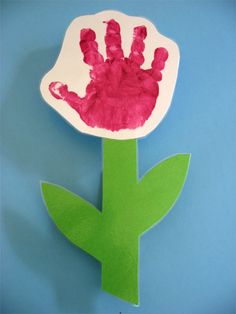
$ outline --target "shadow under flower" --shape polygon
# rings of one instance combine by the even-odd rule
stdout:
[[[10,244],[16,254],[32,271],[36,272],[38,276],[45,278],[53,287],[58,308],[58,313],[93,313],[93,296],[99,292],[100,280],[100,265],[97,261],[69,243],[63,235],[62,235],[52,226],[56,230],[52,231],[52,237],[45,236],[36,226],[31,224],[26,218],[22,216],[15,210],[6,207],[3,213],[3,220],[7,236]],[[34,290],[37,291],[37,286]]]
[[[47,180],[64,185],[73,192],[79,192],[82,197],[86,198],[97,206],[101,204],[101,139],[84,135],[78,132],[69,125],[41,99],[39,89],[40,81],[45,72],[51,67],[59,50],[58,46],[47,50],[31,52],[24,61],[16,70],[16,75],[3,96],[1,133],[2,133],[1,149],[3,159],[15,168],[25,182],[30,187],[29,191],[19,189],[16,196],[25,199],[28,192],[38,203],[39,211],[32,214],[32,210],[35,206],[30,197],[28,208],[17,202],[14,189],[5,186],[6,192],[3,196],[3,214],[4,232],[12,248],[23,262],[33,271],[46,279],[53,287],[57,300],[58,313],[93,313],[93,299],[100,289],[100,264],[94,259],[70,243],[56,228],[49,218],[45,224],[49,224],[50,236],[45,234],[42,230],[32,223],[32,219],[28,219],[27,213],[32,205],[31,214],[37,220],[43,220],[47,215],[41,199],[39,180]],[[94,189],[88,189],[87,185],[91,184],[91,179],[97,187],[95,194]],[[30,182],[36,183],[32,187],[25,178],[30,178]]]

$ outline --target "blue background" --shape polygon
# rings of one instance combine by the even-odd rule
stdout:
[[[117,313],[200,314],[235,314],[235,242],[236,205],[235,193],[236,87],[236,14],[235,1],[131,1],[2,1],[1,16],[1,50],[2,54],[1,97],[1,114],[2,194],[1,198],[2,212],[2,264],[1,305],[3,313]],[[178,152],[192,152],[192,157],[189,175],[182,194],[171,213],[158,225],[142,237],[140,252],[140,307],[136,308],[100,290],[100,265],[94,259],[71,244],[61,235],[50,220],[40,194],[39,180],[44,180],[57,183],[84,197],[100,208],[101,204],[101,139],[81,134],[70,126],[42,100],[39,91],[39,84],[42,77],[53,65],[58,55],[65,31],[72,19],[80,15],[91,14],[105,9],[117,9],[131,15],[143,16],[154,22],[162,33],[174,39],[180,45],[181,55],[180,71],[172,106],[163,122],[151,135],[139,141],[139,170],[140,176],[160,160]]]

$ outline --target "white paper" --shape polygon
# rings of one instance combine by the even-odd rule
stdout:
[[[177,44],[172,40],[160,34],[152,23],[145,18],[129,16],[120,12],[114,11],[104,11],[94,15],[81,16],[73,20],[66,32],[61,50],[57,60],[54,66],[43,78],[40,87],[42,95],[46,102],[62,116],[73,126],[81,132],[100,137],[123,140],[144,137],[156,128],[166,114],[171,103],[177,77],[179,62],[179,50]],[[75,92],[81,97],[85,96],[86,85],[91,81],[89,74],[90,66],[83,62],[83,55],[79,45],[81,29],[86,28],[93,29],[96,33],[96,40],[99,46],[99,51],[106,60],[106,48],[104,38],[106,31],[106,24],[102,22],[115,19],[120,25],[121,30],[122,46],[125,57],[129,57],[133,36],[133,28],[142,25],[146,26],[147,30],[147,37],[145,41],[145,50],[143,52],[145,59],[142,69],[149,69],[153,60],[155,48],[162,47],[167,49],[169,56],[162,74],[162,80],[158,82],[159,88],[159,94],[157,98],[156,105],[151,115],[144,125],[135,129],[123,129],[119,131],[112,131],[101,128],[93,127],[88,126],[80,117],[81,116],[63,100],[54,99],[49,90],[49,85],[51,82],[58,81],[68,85],[68,89]]]

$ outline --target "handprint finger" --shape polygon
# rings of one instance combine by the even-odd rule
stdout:
[[[68,86],[65,84],[60,83],[62,82],[51,82],[49,86],[49,90],[53,97],[57,98],[55,99],[60,99],[65,101],[74,109],[78,111],[81,107],[83,100],[82,98],[78,96],[75,92],[68,91]]]
[[[144,41],[147,35],[147,31],[145,26],[137,26],[139,27],[135,27],[133,33],[133,41],[131,47],[131,51],[129,57],[130,60],[140,66],[141,65],[143,64],[144,60],[143,52],[145,47]]]
[[[84,62],[88,64],[89,65],[94,66],[98,64],[100,64],[104,62],[103,56],[99,53],[98,48],[98,44],[95,39],[96,39],[96,35],[94,31],[91,29],[82,29],[80,33],[80,48],[84,55]]]
[[[64,99],[65,96],[68,90],[67,89],[67,85],[65,85],[60,82],[51,82],[49,86],[49,90],[53,97],[55,97],[57,99]]]
[[[103,22],[107,24],[105,39],[106,47],[106,51],[108,59],[113,60],[118,60],[123,58],[124,56],[123,49],[122,51],[121,43],[120,26],[118,22],[117,22],[113,19],[112,19],[107,22]]]
[[[166,60],[168,59],[168,51],[164,48],[157,48],[154,53],[154,59],[151,65],[152,66],[151,73],[154,79],[158,81],[161,81],[162,77],[162,75],[161,71],[164,69]]]

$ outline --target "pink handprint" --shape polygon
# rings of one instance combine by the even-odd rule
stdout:
[[[68,90],[68,86],[59,82],[51,82],[48,89],[55,98],[65,100],[80,116],[80,117],[88,126],[102,128],[113,131],[118,131],[122,129],[135,129],[143,125],[150,116],[155,106],[159,91],[158,81],[161,81],[162,77],[161,71],[164,69],[168,54],[166,48],[157,48],[154,53],[154,58],[150,69],[141,69],[144,59],[143,53],[145,46],[144,41],[147,35],[147,31],[145,26],[138,26],[134,28],[133,40],[129,57],[125,58],[121,45],[120,25],[113,19],[106,22],[107,26],[105,38],[107,58],[105,62],[103,57],[99,52],[95,32],[91,29],[82,29],[80,35],[80,47],[84,57],[84,62],[92,67],[90,74],[91,80],[86,89],[86,95],[83,97],[78,96],[75,92]]]

